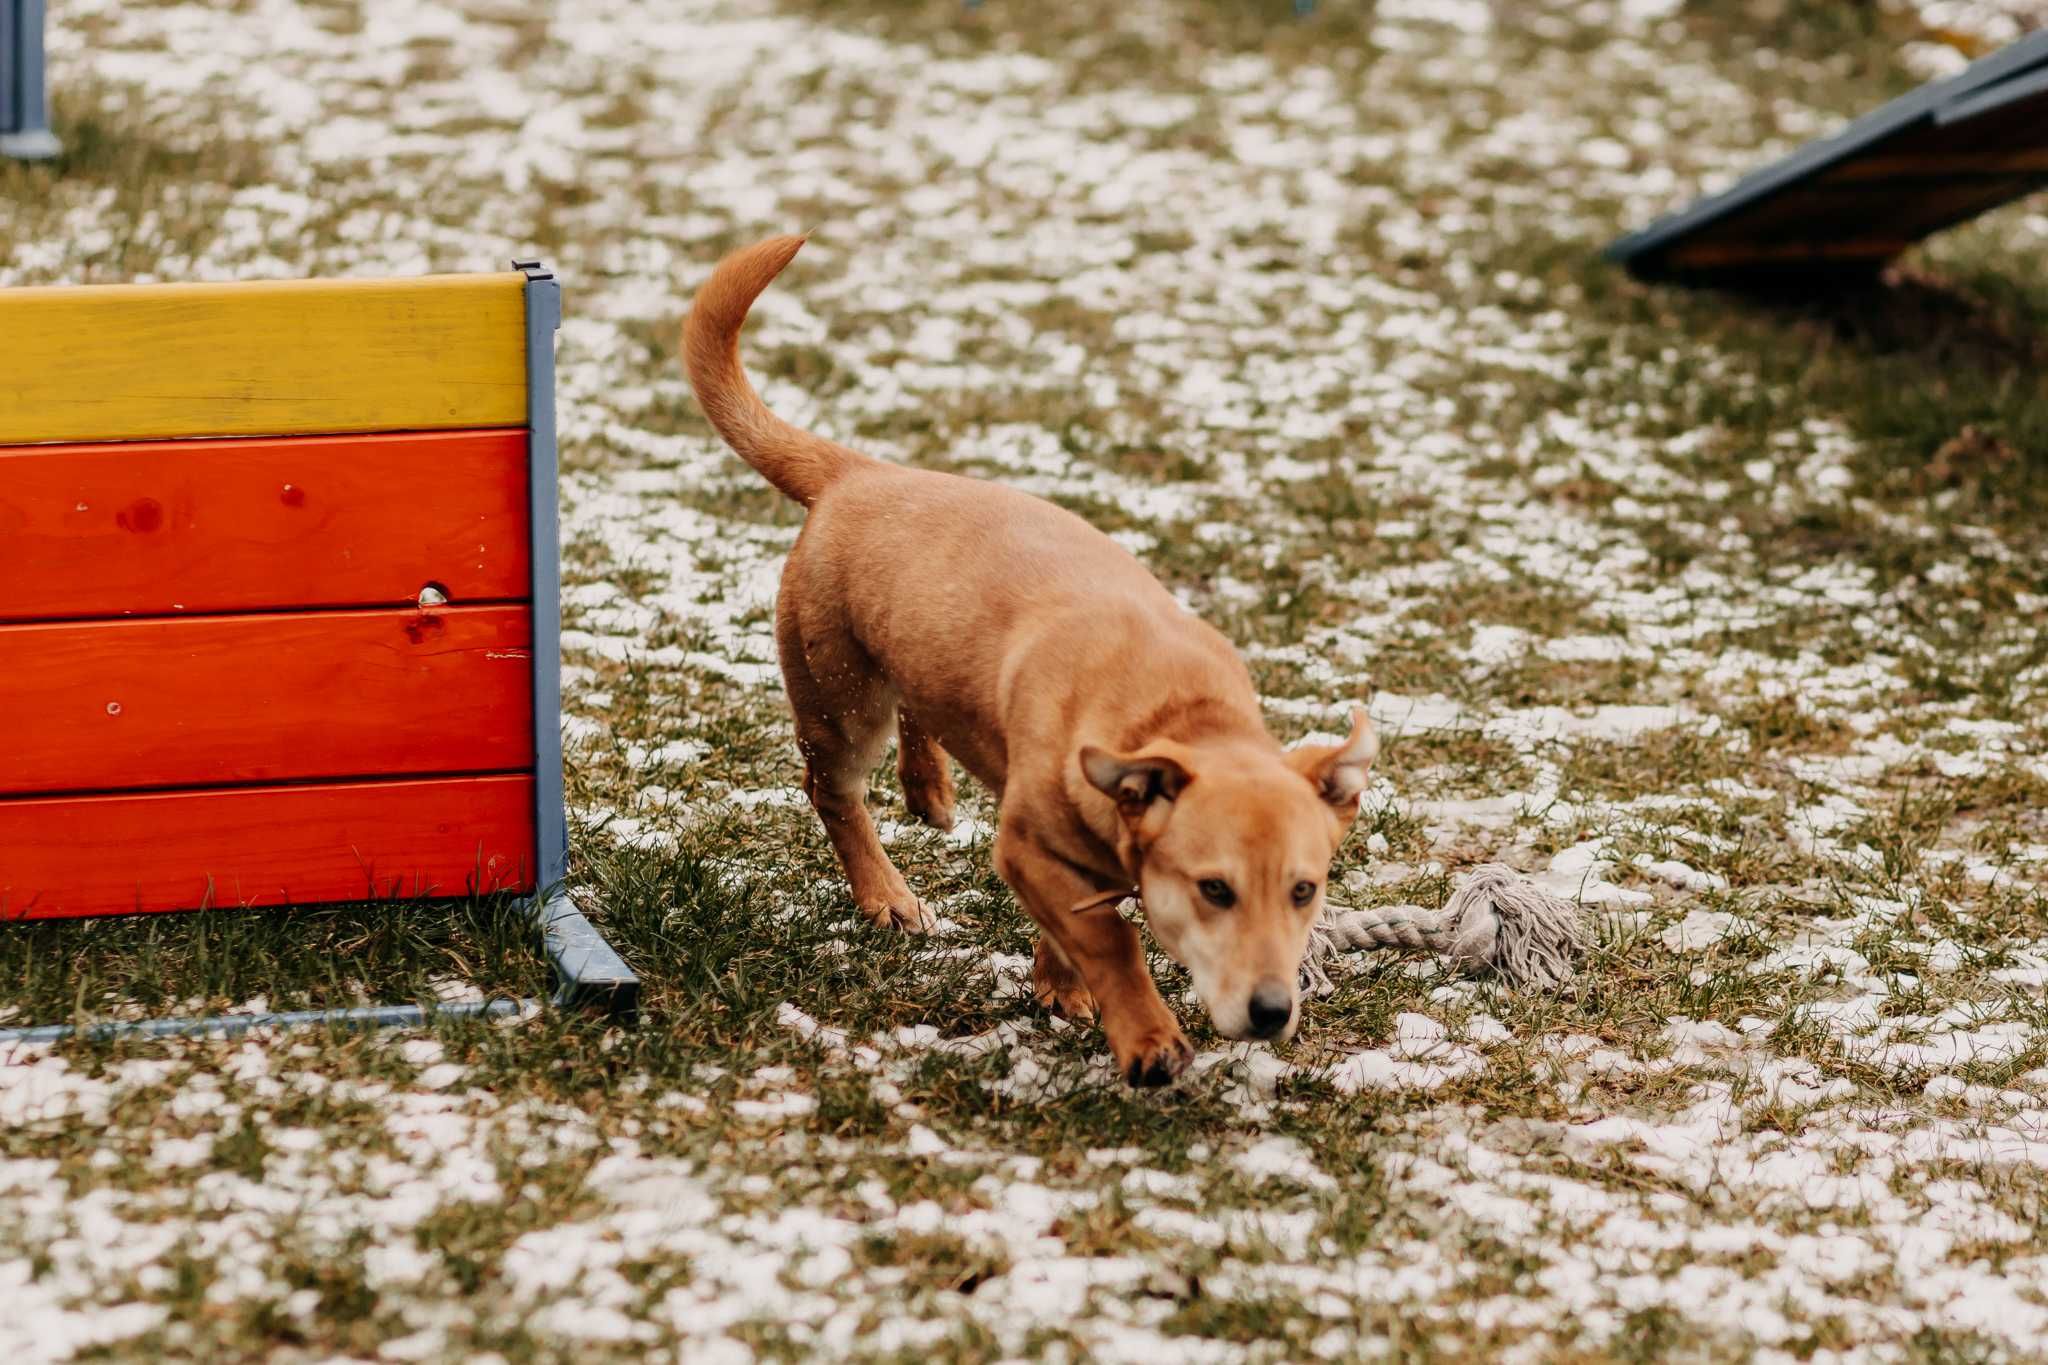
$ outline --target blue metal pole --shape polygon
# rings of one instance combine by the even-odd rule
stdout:
[[[0,0],[0,79],[0,155],[18,159],[46,159],[60,154],[61,146],[49,127],[44,55],[45,0]]]
[[[561,742],[559,520],[554,345],[562,314],[559,282],[538,260],[517,260],[512,265],[526,275],[527,372],[529,403],[530,592],[533,618],[533,692],[538,894],[534,914],[559,985],[553,1001],[559,1006],[595,1007],[630,1016],[637,1006],[639,980],[567,895],[568,847]]]
[[[537,884],[544,892],[561,882],[568,872],[568,844],[564,798],[560,728],[560,608],[558,464],[555,412],[554,346],[562,314],[559,281],[537,260],[514,261],[513,266],[528,277],[525,288],[529,445],[530,591],[533,616],[532,686],[536,771]]]

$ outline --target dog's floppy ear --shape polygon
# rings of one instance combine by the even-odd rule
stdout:
[[[1122,754],[1092,746],[1083,746],[1079,756],[1080,766],[1089,783],[1115,801],[1125,818],[1139,818],[1157,801],[1174,801],[1194,777],[1186,765],[1158,744],[1130,754]]]
[[[1353,706],[1350,736],[1339,745],[1304,745],[1289,752],[1288,759],[1316,788],[1325,801],[1344,810],[1353,809],[1363,791],[1379,749],[1378,737],[1363,706]]]

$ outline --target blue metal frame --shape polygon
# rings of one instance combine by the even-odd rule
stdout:
[[[1937,126],[1960,122],[2039,92],[2048,78],[2048,29],[2024,37],[1953,76],[1927,85],[1882,106],[1829,137],[1813,142],[1789,157],[1746,176],[1732,187],[1611,243],[1603,255],[1644,277],[1660,277],[1667,272],[1663,256],[1689,235],[1755,203],[1822,174],[1879,142],[1926,120]]]
[[[538,260],[515,260],[512,267],[525,275],[529,440],[530,563],[533,630],[533,709],[536,762],[536,920],[558,984],[554,1000],[557,1005],[601,1008],[630,1015],[637,1006],[639,981],[602,936],[575,907],[564,886],[568,870],[568,844],[560,729],[560,599],[558,465],[555,413],[554,342],[561,318],[560,284]]]
[[[524,274],[529,443],[530,589],[533,627],[532,684],[535,755],[535,897],[530,914],[557,982],[551,1003],[560,1008],[598,1009],[630,1020],[637,1010],[639,979],[574,904],[566,891],[569,852],[561,748],[559,530],[554,345],[561,318],[560,284],[538,261],[518,260],[512,267]],[[442,1018],[503,1016],[530,1007],[531,1002],[495,999],[430,1006],[404,1005],[104,1023],[84,1027],[58,1025],[0,1030],[0,1044],[57,1042],[79,1034],[94,1040],[180,1036],[237,1037],[253,1030],[316,1026],[347,1030],[419,1026]]]
[[[49,125],[44,52],[45,0],[0,0],[0,155],[23,160],[55,157],[62,150]]]

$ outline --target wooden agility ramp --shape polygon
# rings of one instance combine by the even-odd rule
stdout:
[[[2048,29],[1992,53],[1960,73],[1896,99],[1826,138],[1682,211],[1615,242],[1605,254],[1640,277],[1709,283],[1872,274],[1920,238],[2048,186]]]

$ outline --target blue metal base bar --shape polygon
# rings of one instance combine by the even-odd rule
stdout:
[[[43,160],[57,157],[63,149],[54,133],[46,129],[0,134],[0,156],[17,160]]]
[[[416,1027],[441,1018],[508,1016],[534,1006],[531,1002],[499,998],[480,1002],[458,1002],[434,1006],[370,1006],[353,1008],[101,1023],[82,1026],[58,1025],[0,1030],[0,1046],[15,1043],[52,1043],[80,1037],[93,1041],[137,1038],[204,1037],[234,1039],[256,1031],[318,1026],[342,1030],[365,1030],[389,1027]]]
[[[543,947],[557,978],[557,988],[551,1001],[556,1007],[601,1010],[630,1023],[636,1018],[640,983],[636,975],[559,887],[538,900],[535,913],[542,935]]]

